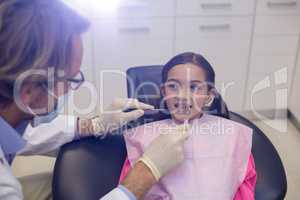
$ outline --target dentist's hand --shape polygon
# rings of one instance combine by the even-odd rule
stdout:
[[[87,120],[79,120],[79,130],[81,136],[88,135],[94,135],[99,136],[113,131],[118,129],[129,122],[137,119],[144,115],[144,110],[149,109],[154,109],[154,107],[150,105],[140,102],[136,99],[115,99],[111,105],[102,113],[100,113],[94,118]],[[130,112],[123,112],[129,109],[136,109]]]
[[[138,161],[125,179],[121,184],[124,186],[135,195],[136,199],[141,200],[150,188],[164,175],[184,161],[183,145],[188,136],[188,125],[183,125],[167,130],[167,132],[164,132],[159,136],[149,145],[144,154]]]
[[[162,177],[171,170],[176,167],[183,162],[184,158],[183,146],[188,137],[188,133],[189,125],[185,124],[168,130],[160,134],[148,147],[143,155],[140,159],[151,171],[157,182]]]

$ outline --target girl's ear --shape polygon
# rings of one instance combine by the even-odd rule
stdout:
[[[165,90],[165,86],[162,84],[160,87],[160,91],[162,96],[165,96],[166,94]]]
[[[162,102],[160,103],[164,103],[160,105],[160,108],[162,108],[166,110],[168,110],[168,106],[167,106],[165,97],[166,97],[165,85],[163,83],[160,87],[160,91],[162,96]],[[162,106],[164,107],[161,107]]]
[[[205,106],[210,107],[213,102],[215,97],[215,93],[213,89],[211,89],[208,93],[207,97],[205,101]]]

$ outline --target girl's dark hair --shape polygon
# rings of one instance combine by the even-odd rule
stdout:
[[[214,87],[215,81],[215,73],[211,65],[202,55],[191,52],[185,52],[174,57],[164,65],[162,72],[162,82],[164,83],[166,82],[168,77],[168,73],[171,69],[177,65],[181,64],[185,64],[190,63],[200,67],[205,71],[206,75],[206,82],[208,83],[209,87],[207,88],[211,89]]]

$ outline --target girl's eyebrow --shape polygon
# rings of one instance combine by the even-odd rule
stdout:
[[[200,84],[204,83],[204,81],[194,80],[189,81],[192,83],[202,83]]]
[[[171,78],[166,81],[168,82],[170,81],[180,83],[180,81],[176,79],[172,78]]]

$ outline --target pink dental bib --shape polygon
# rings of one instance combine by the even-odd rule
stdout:
[[[193,120],[189,132],[190,137],[186,142],[184,147],[185,155],[185,161],[179,166],[161,179],[146,195],[144,199],[149,200],[232,200],[245,177],[248,164],[249,157],[251,153],[252,137],[252,129],[238,123],[226,119],[211,115],[204,114],[201,118]],[[131,167],[139,159],[148,145],[161,133],[177,125],[170,119],[160,121],[146,124],[142,126],[129,130],[125,135],[128,157]]]

